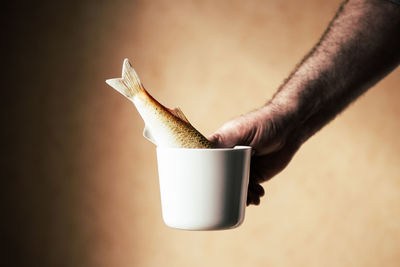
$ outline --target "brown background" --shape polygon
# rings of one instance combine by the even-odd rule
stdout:
[[[303,146],[287,169],[265,185],[267,195],[260,206],[247,208],[245,223],[235,230],[208,232],[191,232],[169,229],[162,223],[154,146],[141,137],[143,122],[132,105],[103,82],[107,78],[119,77],[123,58],[130,58],[149,92],[167,106],[172,107],[179,105],[197,128],[207,136],[227,120],[256,108],[267,101],[296,64],[318,39],[339,6],[340,1],[211,1],[85,1],[19,3],[3,9],[3,70],[6,80],[2,87],[3,157],[1,240],[6,245],[1,260],[7,266],[72,266],[76,267],[183,266],[398,266],[400,261],[400,142],[398,137],[400,106],[400,69],[393,72]]]

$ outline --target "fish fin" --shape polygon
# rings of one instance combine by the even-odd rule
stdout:
[[[147,125],[145,125],[145,127],[143,131],[143,136],[154,144],[157,145],[157,144]]]
[[[176,116],[182,120],[190,124],[189,120],[186,117],[182,111],[179,107],[177,107],[175,108],[171,110],[170,110],[172,114]]]
[[[129,94],[125,93],[128,92],[129,92],[129,90],[123,80],[124,79],[119,78],[115,78],[113,79],[107,79],[106,82],[109,85],[123,95],[128,98],[129,98]]]
[[[122,78],[118,78],[110,79],[106,80],[106,83],[122,94],[126,97],[129,98],[133,98],[135,95],[144,91],[144,88],[137,74],[131,65],[128,59],[126,58],[123,63],[122,74]]]

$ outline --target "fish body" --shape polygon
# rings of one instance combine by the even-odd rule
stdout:
[[[193,127],[179,108],[171,109],[166,108],[148,93],[143,86],[139,78],[128,59],[124,59],[122,73],[122,78],[107,79],[106,82],[108,84],[133,102],[138,111],[145,123],[145,127],[143,135],[158,146],[163,147],[198,148],[212,148],[212,143]]]

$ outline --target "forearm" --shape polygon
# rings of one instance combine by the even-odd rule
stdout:
[[[355,99],[395,68],[400,63],[400,6],[384,0],[351,0],[344,3],[319,42],[303,60],[281,87],[267,106],[272,107],[281,114],[297,134],[299,139],[303,142],[331,120]]]

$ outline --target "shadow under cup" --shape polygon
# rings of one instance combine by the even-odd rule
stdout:
[[[163,148],[157,146],[157,157],[162,209],[163,218],[166,225],[173,228],[189,230],[216,230],[233,228],[238,226],[243,222],[246,204],[251,154],[251,147],[245,146],[237,146],[233,148],[205,149]]]

